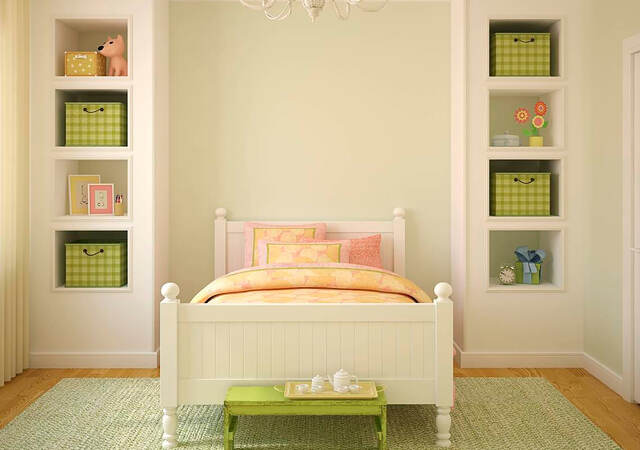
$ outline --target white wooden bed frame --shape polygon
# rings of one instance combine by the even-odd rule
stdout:
[[[222,404],[228,387],[234,385],[261,385],[280,384],[287,380],[311,379],[312,375],[333,373],[341,368],[384,385],[389,404],[436,404],[436,445],[446,447],[450,445],[450,411],[453,400],[453,327],[451,285],[440,282],[435,288],[436,298],[433,303],[407,304],[191,304],[178,301],[179,287],[174,283],[166,283],[162,289],[163,298],[160,307],[161,406],[163,410],[163,448],[174,448],[177,444],[177,406],[191,404]],[[405,275],[405,210],[396,207],[392,222],[327,222],[327,239],[345,239],[382,233],[383,267]],[[215,211],[215,277],[242,268],[244,256],[243,222],[226,220],[226,209],[220,208]]]

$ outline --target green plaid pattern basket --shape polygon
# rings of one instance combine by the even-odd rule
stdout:
[[[69,288],[80,287],[120,287],[127,284],[127,242],[110,242],[106,243],[92,242],[65,243],[65,253],[66,265],[65,286]]]
[[[493,33],[490,39],[490,76],[550,76],[550,33]]]
[[[65,102],[66,111],[65,120],[66,146],[127,146],[127,112],[125,104],[117,102],[102,102],[98,103],[76,102]]]
[[[519,261],[515,263],[516,283],[524,284],[524,271],[522,262]],[[527,284],[536,284],[534,285],[540,284],[541,279],[541,275],[542,263],[536,263],[535,265],[536,269],[536,273],[531,273],[531,283]]]
[[[490,180],[490,215],[495,216],[550,216],[550,194],[551,180],[550,173],[528,172],[530,173],[492,173]]]

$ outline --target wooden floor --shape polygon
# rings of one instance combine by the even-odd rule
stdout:
[[[455,375],[459,377],[545,377],[580,410],[619,444],[624,449],[640,449],[640,405],[630,404],[582,369],[455,369]],[[159,377],[159,369],[29,369],[0,389],[0,429],[9,422],[35,400],[63,378],[83,377]]]

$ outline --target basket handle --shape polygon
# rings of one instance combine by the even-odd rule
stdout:
[[[98,112],[102,112],[104,111],[104,107],[100,107],[99,109],[93,111],[89,111],[87,107],[83,107],[82,111],[87,113],[92,114]]]
[[[532,183],[535,182],[535,178],[531,177],[529,181],[524,181],[520,179],[517,177],[516,177],[512,180],[515,182],[519,182],[519,183],[527,185]]]
[[[95,256],[99,254],[104,253],[104,249],[101,248],[99,251],[90,254],[86,248],[82,250],[85,255],[90,257]]]
[[[518,43],[518,42],[526,44],[530,43],[534,43],[535,42],[535,38],[533,36],[532,38],[528,40],[522,39],[516,37],[515,39],[514,37],[514,42]]]

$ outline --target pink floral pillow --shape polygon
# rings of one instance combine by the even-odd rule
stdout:
[[[261,240],[266,240],[286,242],[300,242],[306,240],[326,239],[326,224],[322,223],[292,224],[269,224],[250,222],[244,222],[245,251],[245,267],[250,267],[258,265],[258,242]]]
[[[351,244],[349,240],[302,242],[287,242],[264,240],[258,242],[258,265],[273,264],[319,263],[348,263]]]
[[[349,262],[353,264],[369,266],[379,268],[383,268],[381,257],[381,234],[376,234],[362,238],[350,239],[351,244]]]

